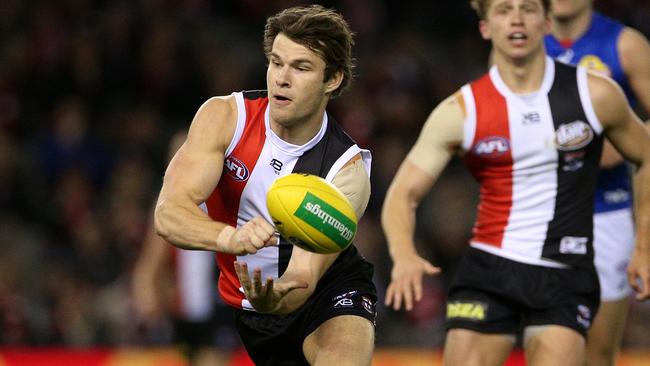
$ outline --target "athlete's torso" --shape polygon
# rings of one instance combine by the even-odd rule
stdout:
[[[547,57],[545,77],[538,93],[523,96],[512,93],[502,80],[495,66],[483,77],[461,89],[467,109],[463,140],[464,162],[480,184],[480,200],[471,245],[494,254],[530,264],[560,267],[567,266],[593,267],[593,228],[592,219],[594,190],[602,144],[601,134],[602,128],[594,112],[587,87],[586,70],[556,63]]]
[[[234,93],[238,108],[238,118],[236,131],[232,141],[226,152],[222,176],[216,189],[206,202],[209,215],[215,220],[239,227],[258,215],[271,222],[270,216],[266,207],[266,192],[276,178],[295,172],[316,174],[331,182],[335,175],[345,163],[361,152],[369,174],[370,162],[370,153],[366,150],[361,150],[350,137],[345,134],[331,117],[324,115],[322,127],[315,137],[302,146],[292,145],[280,139],[269,127],[268,99],[264,90],[253,92]],[[250,268],[261,268],[263,276],[271,276],[276,279],[285,271],[292,251],[291,245],[282,240],[279,246],[267,247],[260,250],[255,255],[248,255],[242,258]],[[233,266],[236,256],[218,253],[217,258],[221,271],[219,282],[219,292],[225,302],[232,306],[252,310],[251,306],[245,298]],[[349,258],[341,253],[340,258]]]
[[[568,64],[583,66],[589,69],[604,73],[613,78],[623,89],[631,104],[635,104],[635,99],[621,64],[618,49],[618,41],[621,33],[624,29],[624,25],[619,22],[598,13],[594,11],[589,29],[574,42],[558,40],[550,34],[545,37],[545,44],[547,53],[558,60]],[[602,170],[598,179],[598,186],[596,194],[595,212],[598,213],[628,208],[632,206],[631,184],[628,169],[624,163],[610,169]]]

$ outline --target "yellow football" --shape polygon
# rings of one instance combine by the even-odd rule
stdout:
[[[349,201],[338,188],[318,176],[300,173],[293,173],[276,179],[267,192],[267,207],[273,222],[281,236],[292,244],[312,252],[321,253],[334,253],[342,251],[350,245],[356,233],[357,225],[357,217]]]

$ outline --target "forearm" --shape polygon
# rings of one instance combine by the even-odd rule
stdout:
[[[224,223],[214,221],[199,207],[193,204],[181,204],[168,200],[160,200],[155,211],[155,225],[157,233],[170,243],[182,249],[197,250],[205,250],[218,252],[225,251],[225,246],[230,236],[236,229]]]
[[[284,315],[289,314],[295,311],[304,304],[313,293],[315,288],[316,284],[310,284],[309,288],[301,289],[296,289],[287,294],[278,304],[278,306],[270,313],[277,315]]]
[[[336,260],[339,254],[318,254],[309,252],[294,246],[291,258],[286,270],[275,284],[282,287],[289,283],[300,283],[304,285],[296,288],[282,296],[272,311],[269,311],[274,314],[288,314],[296,310],[304,304],[313,293],[322,277]]]
[[[637,171],[634,177],[634,193],[636,228],[637,234],[636,245],[637,249],[650,250],[650,162],[644,162]]]
[[[405,255],[415,254],[416,251],[413,239],[415,231],[415,224],[416,220],[415,213],[417,207],[417,203],[413,202],[405,195],[395,192],[395,189],[391,189],[388,194],[382,212],[382,227],[386,236],[388,245],[389,253],[393,261]]]

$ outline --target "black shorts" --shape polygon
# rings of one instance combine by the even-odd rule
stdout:
[[[600,292],[598,278],[594,268],[581,269],[562,269],[531,265],[507,259],[470,247],[461,263],[450,288],[447,304],[446,328],[464,328],[484,333],[499,334],[518,334],[526,327],[534,325],[561,325],[572,329],[585,336],[598,309]]]
[[[237,310],[236,317],[236,325],[245,346],[251,358],[257,366],[266,365],[282,366],[297,365],[309,365],[304,356],[302,346],[305,338],[327,320],[337,316],[346,315],[355,315],[365,318],[374,323],[376,315],[376,304],[377,298],[375,286],[372,281],[373,271],[373,265],[363,260],[352,266],[335,266],[337,260],[319,282],[314,293],[298,310],[288,315],[284,316],[257,313],[253,311]]]

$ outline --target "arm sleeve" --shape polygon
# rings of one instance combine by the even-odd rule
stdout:
[[[371,190],[370,180],[363,161],[358,154],[340,170],[336,174],[331,182],[348,198],[359,220],[363,214],[368,204]]]

